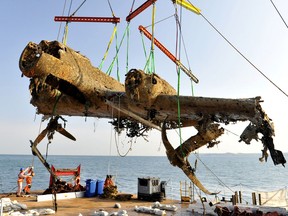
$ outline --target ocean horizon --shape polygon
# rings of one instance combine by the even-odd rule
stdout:
[[[237,191],[241,191],[245,202],[252,203],[251,196],[252,192],[263,191],[275,191],[286,187],[288,176],[286,168],[281,165],[275,166],[269,156],[267,163],[259,161],[260,154],[254,153],[207,153],[203,154],[192,154],[188,157],[192,166],[196,164],[196,175],[205,187],[212,192],[220,192],[217,196],[230,198]],[[49,155],[46,160],[51,165],[57,168],[67,168],[72,169],[81,164],[81,179],[80,183],[85,187],[85,183],[87,179],[104,180],[107,175],[113,175],[119,192],[137,194],[137,190],[138,178],[147,177],[156,177],[167,183],[166,188],[166,197],[172,199],[180,200],[180,181],[189,184],[190,180],[186,176],[178,167],[173,167],[168,160],[166,156],[128,156],[122,157],[118,156],[90,155]],[[2,171],[0,178],[0,193],[12,193],[16,192],[17,186],[17,176],[21,167],[34,166],[36,175],[33,179],[31,190],[44,190],[48,188],[49,184],[50,174],[36,156],[31,155],[13,154],[0,154],[0,167]],[[60,177],[67,182],[72,181],[72,177]],[[287,159],[287,153],[284,154]]]

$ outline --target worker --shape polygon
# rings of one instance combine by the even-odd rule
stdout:
[[[33,169],[33,167],[29,167],[29,168],[26,175],[26,185],[23,190],[23,193],[28,195],[29,193],[30,195],[30,189],[32,186],[32,178],[34,177],[35,173]]]
[[[114,183],[112,179],[112,175],[107,175],[104,183],[104,188],[112,186],[114,186]]]
[[[27,169],[21,168],[20,167],[20,171],[18,175],[17,185],[18,187],[16,195],[18,197],[22,196],[21,195],[22,188],[23,182],[26,177],[26,172],[28,171],[29,167],[25,168]]]
[[[74,183],[76,186],[80,184],[80,175],[77,171],[74,178]]]

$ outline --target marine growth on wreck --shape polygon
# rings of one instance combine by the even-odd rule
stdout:
[[[42,114],[50,120],[46,128],[31,144],[33,153],[38,156],[47,169],[51,172],[49,166],[37,148],[38,143],[47,135],[52,139],[55,131],[71,139],[76,139],[58,123],[58,119],[64,119],[60,116],[77,116],[106,118],[110,119],[116,130],[120,131],[126,129],[129,137],[142,136],[148,129],[155,129],[161,131],[163,141],[168,159],[173,166],[179,167],[196,186],[207,194],[214,194],[205,188],[195,175],[194,170],[187,159],[190,153],[204,146],[210,148],[219,143],[218,138],[224,133],[223,125],[245,121],[249,124],[240,137],[239,142],[250,144],[251,140],[261,141],[263,145],[263,158],[267,159],[268,151],[275,165],[281,164],[285,165],[286,161],[281,151],[275,149],[273,141],[274,130],[272,121],[262,109],[260,104],[262,99],[258,96],[253,98],[237,99],[197,97],[177,95],[176,90],[167,82],[155,73],[149,74],[137,69],[131,69],[126,75],[125,85],[104,73],[98,68],[92,66],[89,59],[65,45],[57,41],[47,41],[43,40],[39,44],[31,42],[27,45],[21,55],[19,65],[23,75],[30,79],[31,104],[37,108],[38,114]],[[181,144],[178,148],[174,149],[167,138],[166,129],[192,126],[197,130],[197,134],[192,136]],[[120,113],[116,119],[112,114],[112,109],[117,109]],[[181,113],[177,112],[179,102],[181,109]]]

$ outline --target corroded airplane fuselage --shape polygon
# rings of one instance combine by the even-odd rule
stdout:
[[[188,96],[178,96],[174,88],[168,83],[156,74],[147,74],[140,70],[133,69],[128,72],[124,85],[91,65],[89,59],[63,44],[56,41],[43,41],[38,44],[30,42],[24,50],[20,58],[19,66],[23,74],[30,79],[30,92],[32,97],[31,102],[37,109],[38,113],[50,117],[55,121],[55,116],[80,116],[106,118],[114,119],[113,109],[119,110],[119,114],[116,120],[115,127],[120,126],[133,131],[130,136],[140,136],[144,130],[153,128],[161,131],[168,158],[172,165],[181,168],[191,181],[195,183],[205,193],[212,194],[200,182],[196,177],[193,170],[188,161],[188,154],[205,145],[212,147],[218,143],[217,139],[225,132],[221,124],[235,123],[239,121],[250,121],[239,140],[249,144],[252,139],[258,140],[258,134],[262,135],[260,139],[264,146],[263,155],[267,155],[268,149],[275,165],[280,164],[284,165],[286,161],[281,151],[275,149],[273,141],[274,131],[272,120],[265,114],[260,105],[261,97],[242,99],[211,98]],[[167,139],[166,129],[181,127],[194,126],[198,132],[182,144],[180,153],[180,147],[174,149]],[[47,127],[46,131],[36,138],[32,145],[33,153],[42,157],[36,146],[48,132],[53,133],[58,127]],[[58,128],[60,133],[70,138],[69,133]],[[143,125],[143,127],[137,128],[132,122]],[[181,112],[177,112],[180,106]]]

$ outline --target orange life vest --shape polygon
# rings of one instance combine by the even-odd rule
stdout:
[[[23,182],[23,181],[25,178],[22,173],[21,171],[18,175],[18,182]]]

